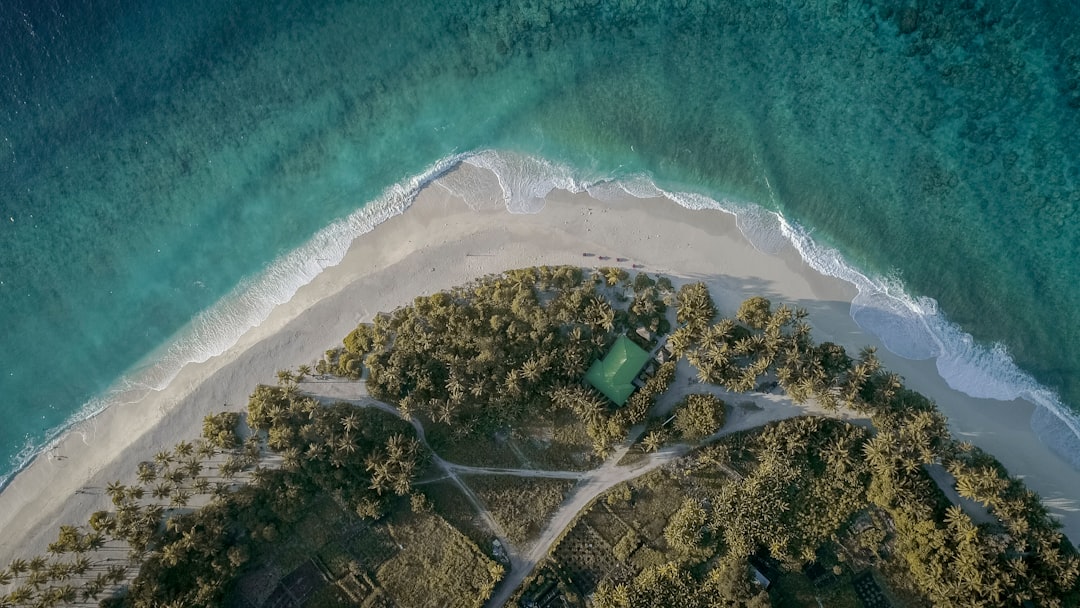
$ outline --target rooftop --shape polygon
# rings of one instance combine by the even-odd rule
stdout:
[[[605,357],[593,363],[585,375],[585,380],[617,405],[623,405],[635,389],[633,381],[649,358],[649,354],[636,345],[626,335],[620,335]]]

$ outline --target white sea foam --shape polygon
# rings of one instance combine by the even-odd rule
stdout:
[[[984,345],[977,343],[971,335],[947,319],[933,298],[909,296],[897,279],[868,277],[845,262],[838,252],[814,242],[807,231],[778,215],[783,232],[808,264],[820,273],[843,279],[855,285],[859,292],[852,302],[851,316],[861,328],[879,337],[891,352],[909,359],[935,359],[938,372],[950,387],[973,397],[1008,401],[1023,399],[1038,406],[1031,422],[1032,429],[1044,442],[1075,466],[1080,467],[1080,418],[1063,403],[1053,390],[1040,385],[1030,374],[1018,368],[1003,344]]]
[[[343,219],[321,230],[302,246],[280,257],[261,273],[242,282],[214,306],[200,313],[167,346],[148,357],[152,363],[120,389],[141,388],[159,390],[167,386],[183,366],[193,362],[203,362],[233,346],[243,334],[266,319],[274,308],[290,300],[300,288],[310,282],[325,269],[340,264],[354,239],[370,231],[383,222],[406,211],[422,188],[458,164],[465,157],[460,155],[442,159],[421,173],[388,188],[380,196]]]
[[[116,381],[111,388],[88,402],[62,425],[49,430],[42,444],[28,437],[23,449],[12,459],[17,463],[13,472],[0,478],[0,490],[38,454],[53,448],[72,427],[92,417],[111,405],[139,400],[149,392],[164,389],[186,364],[203,362],[226,351],[238,342],[242,335],[265,320],[274,308],[290,300],[300,288],[310,282],[325,269],[341,262],[353,240],[408,208],[422,188],[461,162],[466,156],[458,155],[442,159],[421,173],[388,188],[377,198],[343,219],[321,230],[302,246],[278,258],[260,273],[241,282],[231,292],[210,308],[201,312],[169,341]]]
[[[864,330],[878,337],[889,351],[907,359],[936,359],[937,370],[950,387],[974,397],[1008,401],[1020,398],[1037,405],[1031,424],[1034,432],[1064,458],[1080,468],[1080,418],[1067,407],[1053,391],[1039,384],[1031,375],[1018,368],[1002,344],[988,346],[976,343],[972,336],[946,318],[933,298],[909,296],[899,278],[868,276],[848,263],[839,252],[814,241],[809,231],[779,214],[751,203],[726,199],[722,201],[697,193],[665,191],[646,176],[621,177],[615,180],[577,174],[569,167],[548,161],[500,152],[485,151],[465,159],[469,163],[492,170],[497,176],[507,208],[514,212],[533,212],[542,206],[540,199],[556,188],[574,192],[587,191],[600,200],[612,200],[625,193],[642,199],[664,196],[685,207],[696,210],[712,209],[734,215],[740,230],[757,250],[774,255],[790,243],[813,270],[851,283],[859,290],[851,305],[851,317]]]
[[[581,193],[587,186],[587,182],[578,179],[569,167],[531,156],[488,150],[484,150],[465,158],[466,163],[492,171],[497,177],[506,207],[512,213],[536,213],[543,209],[544,198],[553,190],[558,189]]]
[[[644,175],[623,176],[616,180],[581,173],[565,165],[520,154],[485,150],[446,157],[416,176],[387,188],[382,195],[346,218],[323,229],[301,247],[279,258],[261,273],[237,286],[229,295],[199,315],[167,345],[145,359],[150,362],[121,378],[110,391],[86,404],[75,417],[49,432],[44,446],[30,440],[16,458],[20,471],[35,455],[54,446],[68,429],[116,402],[137,399],[150,390],[164,389],[185,364],[204,361],[231,348],[245,332],[263,322],[275,307],[287,301],[326,268],[339,264],[354,239],[408,208],[421,189],[462,162],[490,170],[496,177],[505,207],[512,213],[536,213],[542,210],[544,198],[555,188],[575,193],[586,192],[600,200],[614,200],[625,193],[638,198],[666,197],[689,209],[712,209],[734,215],[741,231],[757,250],[773,255],[790,243],[810,266],[820,273],[847,281],[859,290],[851,305],[851,316],[860,327],[880,338],[890,351],[909,359],[936,358],[937,370],[951,387],[974,397],[1008,400],[1023,398],[1038,406],[1031,427],[1041,439],[1080,468],[1080,419],[1046,388],[1016,366],[1002,345],[984,346],[943,316],[932,298],[909,296],[898,279],[868,276],[847,263],[839,253],[812,240],[810,232],[774,212],[754,204],[726,199],[722,201],[697,193],[665,191]],[[475,203],[484,186],[449,176],[447,188]],[[0,489],[11,479],[0,476]]]

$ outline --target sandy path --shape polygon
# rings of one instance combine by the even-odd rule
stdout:
[[[597,497],[618,484],[641,476],[662,466],[685,454],[688,448],[681,445],[667,447],[634,464],[620,467],[617,463],[624,457],[631,444],[627,442],[608,458],[603,466],[587,473],[559,508],[551,517],[542,532],[529,546],[522,557],[521,562],[514,567],[497,587],[495,592],[486,605],[492,608],[502,607],[551,549],[556,542],[574,521],[578,514]]]
[[[549,478],[575,480],[584,478],[588,473],[577,471],[554,471],[531,469],[514,469],[478,467],[448,463],[448,467],[456,473],[461,473],[471,475],[497,475],[536,478]]]

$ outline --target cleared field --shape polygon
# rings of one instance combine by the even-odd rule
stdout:
[[[516,477],[500,475],[471,475],[461,477],[474,491],[505,531],[509,540],[516,545],[524,545],[538,534],[547,520],[563,501],[576,482],[572,480],[552,479],[533,477]]]
[[[376,574],[376,579],[396,605],[406,608],[432,608],[448,606],[481,607],[504,572],[502,567],[479,551],[476,546],[439,516],[431,514],[408,514],[387,525],[394,540],[404,548],[380,566]]]

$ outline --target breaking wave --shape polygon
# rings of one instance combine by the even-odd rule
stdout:
[[[871,276],[850,265],[838,251],[814,241],[809,230],[764,207],[743,201],[713,198],[698,193],[666,191],[645,175],[609,177],[577,174],[571,167],[522,155],[488,150],[466,157],[463,161],[496,173],[506,207],[512,212],[536,213],[543,207],[543,197],[556,188],[576,193],[585,192],[600,200],[613,200],[626,194],[639,198],[665,197],[684,207],[696,210],[711,209],[734,215],[739,229],[757,250],[774,255],[790,243],[808,265],[819,273],[851,283],[859,291],[851,305],[851,317],[861,328],[879,338],[890,352],[911,360],[935,359],[938,372],[950,387],[973,397],[1009,401],[1021,398],[1037,406],[1030,425],[1039,438],[1076,467],[1080,467],[1080,418],[1065,405],[1054,391],[1046,387],[1016,365],[1004,344],[978,344],[971,335],[949,320],[933,298],[910,296],[898,278]]]

